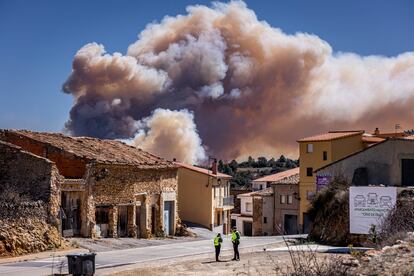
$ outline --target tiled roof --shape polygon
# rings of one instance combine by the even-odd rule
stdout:
[[[266,188],[264,189],[247,193],[237,195],[239,196],[237,197],[241,197],[256,196],[269,196],[273,195],[273,188]]]
[[[301,139],[296,142],[311,142],[328,141],[349,137],[356,135],[360,135],[364,133],[364,131],[358,130],[356,131],[331,131],[327,133],[317,135],[304,138]]]
[[[275,184],[275,185],[280,184],[299,184],[299,173],[282,179],[272,183],[272,185]]]
[[[274,174],[265,176],[257,179],[253,180],[253,182],[276,182],[292,176],[299,174],[299,167],[292,169]]]
[[[6,136],[12,134],[19,136],[23,136],[33,140],[48,144],[79,157],[84,158],[91,161],[95,160],[99,163],[121,164],[128,165],[133,165],[143,169],[158,168],[177,168],[174,163],[146,152],[140,149],[115,140],[106,140],[88,137],[72,137],[64,135],[60,133],[36,132],[24,130],[0,130],[1,134]]]
[[[215,176],[212,171],[207,169],[202,168],[195,166],[183,163],[176,162],[175,164],[176,164],[180,167],[181,167],[194,171],[207,175],[214,177],[227,178],[232,178],[232,176],[218,172],[217,173]]]
[[[386,139],[374,136],[363,136],[362,139],[363,142],[366,143],[378,143],[383,141]]]

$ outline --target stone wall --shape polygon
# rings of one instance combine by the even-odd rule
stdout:
[[[241,212],[241,208],[240,203],[241,205],[241,201],[237,196],[237,195],[246,193],[251,192],[251,190],[247,190],[245,189],[241,190],[231,189],[230,192],[230,196],[231,194],[234,198],[234,207],[231,211],[231,213],[236,214],[240,214]]]
[[[253,197],[253,236],[259,236],[263,235],[263,220],[262,222],[263,214],[263,198],[261,197]]]
[[[94,164],[88,172],[87,186],[92,190],[86,192],[86,196],[91,198],[85,200],[93,205],[112,206],[112,210],[110,216],[110,231],[113,237],[117,235],[116,223],[117,215],[117,205],[125,205],[132,206],[128,210],[132,211],[132,215],[136,213],[136,208],[140,208],[141,232],[139,233],[141,237],[148,237],[155,234],[158,235],[162,234],[164,199],[162,195],[169,192],[177,193],[177,169],[141,169],[135,166],[102,164]],[[94,213],[90,212],[88,216],[90,222],[89,229],[93,228],[95,222]],[[134,219],[130,217],[128,225],[130,235],[135,236],[132,226]],[[179,219],[178,215],[177,200],[175,199],[175,225],[177,225]],[[156,217],[152,220],[153,208],[155,208],[155,213]],[[134,205],[139,202],[140,207]],[[91,205],[88,209],[95,209]],[[156,223],[152,226],[153,221]]]
[[[35,202],[5,203],[0,203],[0,256],[12,256],[43,251],[54,248],[58,248],[67,244],[62,240],[57,228],[48,223],[48,206],[41,201]]]
[[[0,196],[3,201],[10,201],[15,197],[24,198],[25,201],[41,201],[48,204],[49,223],[50,222],[57,227],[59,223],[58,216],[60,201],[60,184],[62,180],[54,163],[46,159],[24,151],[20,148],[14,145],[0,141]]]

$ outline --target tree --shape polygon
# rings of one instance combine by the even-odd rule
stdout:
[[[226,163],[223,167],[223,173],[228,175],[233,176],[234,174],[234,173],[231,167],[227,164]]]
[[[218,170],[219,172],[223,172],[224,166],[223,161],[221,160],[219,160],[218,165]]]
[[[258,157],[257,165],[259,168],[266,167],[268,162],[266,158],[264,157]]]
[[[283,155],[280,156],[278,161],[284,163],[287,161],[286,157]]]
[[[248,162],[247,160],[249,167],[254,167],[255,166],[255,162],[254,157],[253,159],[250,155],[248,158]]]
[[[230,168],[235,172],[236,172],[239,165],[237,161],[233,159],[229,164]]]

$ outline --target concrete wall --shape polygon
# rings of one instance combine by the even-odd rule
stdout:
[[[401,159],[414,159],[414,141],[410,140],[389,140],[387,141],[373,146],[361,152],[333,164],[318,172],[319,175],[327,174],[333,177],[341,177],[346,179],[351,184],[355,169],[366,166],[368,174],[368,183],[376,185],[380,184],[397,186],[401,186]]]

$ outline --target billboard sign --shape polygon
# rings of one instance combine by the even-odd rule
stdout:
[[[351,186],[349,194],[349,204],[350,226],[350,233],[357,234],[369,234],[372,225],[378,226],[381,221],[395,205],[397,197],[397,187],[380,187],[358,186]]]

